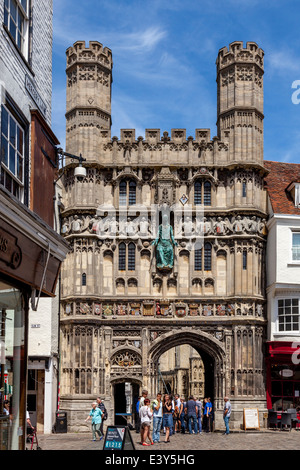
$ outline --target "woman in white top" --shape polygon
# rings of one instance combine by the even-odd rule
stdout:
[[[142,440],[141,444],[145,446],[149,446],[150,444],[146,443],[147,436],[148,438],[151,444],[151,445],[153,445],[153,441],[150,433],[150,429],[151,421],[153,414],[151,411],[150,406],[150,401],[147,397],[144,401],[144,404],[141,408],[140,406],[139,415],[141,423],[142,433]]]

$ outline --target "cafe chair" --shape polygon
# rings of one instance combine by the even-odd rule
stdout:
[[[297,416],[297,412],[296,409],[290,408],[292,409],[288,409],[287,411],[291,416],[292,425],[295,424],[295,428],[298,429],[299,429],[297,425],[298,423],[299,425],[300,421]]]
[[[285,426],[289,427],[289,431],[291,431],[292,425],[292,417],[291,413],[283,412],[281,416],[281,429],[282,431],[282,427]]]
[[[275,428],[278,428],[278,426],[280,423],[280,419],[278,417],[277,412],[270,410],[268,412],[268,428],[272,428],[270,427],[275,426]]]

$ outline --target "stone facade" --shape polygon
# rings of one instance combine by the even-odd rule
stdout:
[[[191,346],[200,354],[205,372],[204,395],[212,398],[215,409],[215,426],[222,426],[223,396],[229,395],[233,408],[233,426],[241,428],[244,407],[266,408],[264,359],[263,350],[266,328],[265,291],[266,197],[264,189],[263,142],[263,51],[254,43],[235,42],[220,50],[217,60],[218,115],[217,120],[218,136],[211,138],[209,129],[196,129],[194,137],[186,136],[186,129],[172,129],[171,134],[155,129],[146,129],[144,137],[136,137],[134,129],[121,129],[120,138],[111,137],[111,111],[112,55],[110,50],[95,42],[76,42],[67,52],[67,151],[86,158],[87,176],[81,179],[74,175],[75,162],[67,158],[62,180],[63,192],[62,232],[72,248],[62,269],[61,316],[61,409],[68,411],[70,430],[80,430],[92,398],[102,395],[109,410],[109,422],[113,423],[115,410],[114,392],[118,383],[131,383],[135,390],[148,389],[150,397],[156,395],[158,384],[158,365],[160,356],[171,348],[185,344]],[[162,212],[167,213],[176,242],[173,267],[158,270],[154,245]]]

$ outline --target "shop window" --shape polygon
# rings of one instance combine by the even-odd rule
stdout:
[[[28,60],[28,33],[29,29],[28,6],[28,0],[4,0],[4,24],[11,36],[15,44],[24,57]]]
[[[295,261],[300,261],[300,233],[293,233],[292,236],[292,260]]]
[[[298,297],[293,299],[278,299],[278,331],[283,331],[287,332],[291,331],[299,331],[299,301]]]
[[[26,390],[26,382],[24,356],[25,358],[25,318],[24,311],[22,307],[22,297],[20,291],[2,282],[0,284],[0,389],[0,450],[17,450],[22,448],[22,437],[19,430],[24,428],[23,418],[25,417],[25,403],[24,399]]]
[[[300,404],[300,366],[293,364],[271,364],[271,395],[272,409],[276,411],[284,411],[290,408],[297,408]]]

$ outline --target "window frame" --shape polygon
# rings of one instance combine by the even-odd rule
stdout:
[[[276,303],[276,330],[275,330],[277,334],[283,334],[289,336],[294,336],[300,334],[300,297],[294,296],[290,295],[292,296],[284,296],[276,297],[275,301]],[[288,330],[285,328],[286,324],[286,321],[284,321],[284,329],[280,329],[280,323],[279,302],[281,301],[285,302],[286,301],[291,301],[291,308],[293,307],[292,302],[293,300],[297,300],[297,303],[298,313],[293,315],[292,310],[290,314],[285,314],[285,318],[286,316],[290,316],[292,317],[297,315],[298,317],[298,329],[294,329]],[[291,318],[291,323],[290,321],[291,326],[293,326],[293,322]]]
[[[5,29],[8,33],[18,51],[23,57],[27,61],[29,61],[29,42],[30,20],[30,0],[4,0],[4,17],[3,24]],[[11,5],[15,5],[16,9],[15,10],[16,14],[15,19],[13,15]],[[24,9],[23,2],[26,1],[26,9]],[[20,25],[22,25],[23,30],[21,31]],[[22,23],[20,23],[20,16],[22,19]],[[14,24],[14,28],[10,25],[13,23]],[[19,37],[21,38],[21,42],[19,41]]]
[[[137,201],[137,184],[135,180],[131,178],[124,178],[120,180],[119,185],[119,206],[122,207],[132,206],[136,205]],[[132,191],[131,187],[134,187],[134,192]],[[121,189],[122,187],[122,191],[121,193]]]
[[[299,264],[300,262],[300,243],[299,246],[298,244],[299,248],[298,258],[294,258],[294,244],[293,239],[294,241],[294,235],[298,235],[299,238],[300,236],[300,230],[291,230],[291,257],[292,263]]]
[[[203,205],[204,207],[208,207],[212,206],[212,184],[210,180],[206,179],[197,178],[194,182],[193,188],[194,192],[194,204],[195,206],[199,205]],[[209,191],[207,191],[207,187],[209,187]],[[199,186],[198,188],[195,186]]]
[[[1,112],[0,119],[1,149],[2,151],[2,139],[3,109],[5,109],[9,116],[9,119],[12,118],[23,132],[23,182],[20,181],[16,174],[14,174],[6,164],[2,162],[2,158],[0,153],[0,179],[4,168],[5,173],[9,175],[9,177],[13,179],[20,189],[20,193],[19,196],[14,195],[18,200],[28,206],[29,196],[29,141],[30,125],[26,118],[12,99],[10,95],[6,92],[6,100],[2,102],[0,108]],[[7,136],[8,148],[10,144],[9,136]],[[7,189],[13,196],[14,194],[11,190]]]
[[[211,242],[206,241],[202,247],[196,250],[194,250],[194,272],[211,272],[212,270],[212,246]],[[196,266],[196,261],[199,263],[199,267],[197,269]],[[196,259],[196,252],[198,258]],[[207,249],[209,245],[209,250],[207,250]]]

